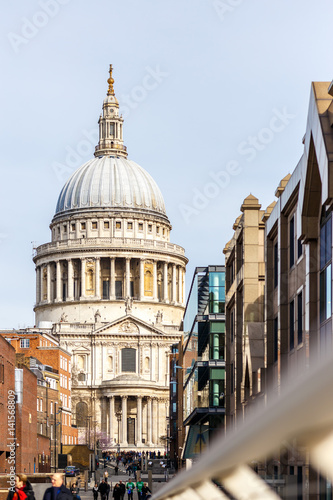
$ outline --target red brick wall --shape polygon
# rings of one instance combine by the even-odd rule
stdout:
[[[17,472],[28,473],[33,473],[38,464],[37,441],[37,409],[36,405],[37,395],[37,378],[29,369],[22,365],[23,375],[23,399],[22,404],[17,404]]]
[[[9,452],[8,443],[8,439],[12,436],[7,432],[11,430],[8,424],[8,397],[12,398],[13,394],[15,391],[15,349],[4,339],[0,336],[0,414],[0,473],[6,473],[6,468],[9,473],[9,465],[6,459],[6,452]]]

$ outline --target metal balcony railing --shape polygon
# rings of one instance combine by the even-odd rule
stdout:
[[[247,465],[270,457],[287,443],[296,443],[307,450],[311,466],[333,482],[333,360],[332,356],[310,369],[279,396],[274,397],[266,406],[261,405],[242,423],[237,425],[237,429],[224,437],[216,438],[215,442],[192,468],[179,474],[153,496],[153,500],[222,500],[230,498],[241,500],[272,500],[280,498],[271,487],[272,481],[265,481]],[[296,491],[287,491],[285,497],[293,499],[298,498]],[[222,485],[220,489],[216,484]]]

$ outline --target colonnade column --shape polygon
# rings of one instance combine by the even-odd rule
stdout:
[[[176,266],[174,263],[172,266],[172,301],[175,302],[177,301],[176,290]]]
[[[68,259],[67,264],[68,262],[68,300],[70,300],[70,301],[74,299],[73,292],[73,263],[72,259]]]
[[[85,258],[82,258],[81,261],[81,298],[85,298],[85,291],[86,287],[85,278],[85,267],[86,262]]]
[[[48,263],[47,266],[47,302],[49,303],[51,300],[51,274],[50,263]]]
[[[157,290],[157,261],[153,261],[153,300],[157,300],[158,295]]]
[[[179,266],[178,271],[178,301],[181,305],[183,301],[182,298],[182,287],[183,271],[181,266]]]
[[[56,302],[60,302],[61,300],[61,266],[60,261],[57,261],[56,264]]]
[[[122,396],[122,419],[121,423],[122,429],[122,445],[125,446],[128,444],[127,441],[127,396]]]
[[[36,269],[36,306],[41,301],[40,296],[40,277],[41,271],[39,266],[37,266]]]
[[[114,409],[114,396],[110,396],[109,399],[109,434],[110,440],[114,439],[114,427],[113,423]]]
[[[130,289],[130,258],[126,258],[125,263],[125,298],[131,296]]]
[[[40,267],[40,302],[43,302],[44,301],[43,292],[43,272],[44,268],[42,267]]]
[[[98,257],[96,257],[95,266],[95,296],[96,298],[100,298],[101,296],[100,269],[100,258]]]
[[[143,445],[142,444],[142,398],[143,397],[139,396],[137,398],[137,441],[136,445],[139,446]]]
[[[110,259],[110,300],[114,300],[115,298],[115,259],[116,258],[112,257]]]
[[[140,268],[139,287],[139,300],[143,300],[144,296],[144,262],[141,258],[140,260]]]
[[[164,264],[164,268],[163,285],[163,297],[164,301],[167,301],[168,299],[168,264],[166,261]]]
[[[152,398],[150,397],[147,398],[148,412],[148,446],[151,446],[152,444]]]

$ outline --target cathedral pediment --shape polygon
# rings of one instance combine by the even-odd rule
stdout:
[[[165,333],[161,330],[157,328],[153,325],[147,323],[131,315],[127,315],[120,318],[115,321],[102,326],[95,330],[93,334],[106,334],[129,335],[148,336],[157,335],[165,338]]]

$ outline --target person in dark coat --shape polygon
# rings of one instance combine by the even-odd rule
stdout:
[[[34,493],[32,487],[25,474],[18,474],[15,479],[15,487],[10,489],[8,493],[7,500],[35,500]]]
[[[119,483],[115,483],[117,484],[114,486],[113,492],[113,496],[114,500],[121,500],[121,491]]]
[[[142,500],[147,500],[145,499],[149,498],[149,493],[151,493],[151,491],[148,486],[146,482],[145,482],[142,488]]]
[[[106,500],[107,492],[108,487],[104,479],[103,479],[98,488],[98,492],[99,491],[101,496],[101,500]]]
[[[51,478],[52,486],[46,489],[45,494],[44,492],[43,500],[73,500],[72,494],[69,489],[67,489],[63,483],[63,475],[59,473],[55,473]]]
[[[126,491],[126,487],[124,483],[120,480],[119,483],[120,490],[121,492],[120,496],[120,500],[124,500],[125,493]]]

